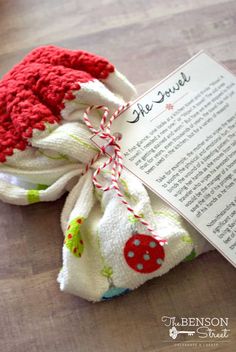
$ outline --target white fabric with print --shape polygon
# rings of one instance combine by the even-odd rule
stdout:
[[[69,193],[61,217],[61,224],[65,239],[63,247],[63,265],[58,277],[61,290],[77,295],[92,301],[104,300],[127,292],[136,288],[148,280],[164,274],[183,260],[190,259],[212,247],[189,225],[155,195],[147,190],[136,177],[123,170],[119,183],[122,191],[130,205],[154,227],[158,235],[168,240],[168,244],[162,248],[143,225],[139,223],[120,201],[113,191],[102,192],[95,189],[92,179],[93,170],[103,161],[98,161],[85,175],[81,176],[85,164],[89,162],[98,151],[90,140],[91,134],[83,122],[83,112],[88,105],[103,104],[113,112],[121,105],[130,100],[135,91],[127,79],[116,70],[105,82],[95,80],[80,84],[81,88],[75,95],[75,99],[71,101],[64,101],[65,107],[61,112],[62,121],[52,125],[48,124],[44,131],[35,130],[30,141],[31,146],[23,151],[17,151],[0,165],[0,200],[14,204],[25,205],[37,202],[53,201],[69,190]],[[95,126],[99,126],[101,116],[97,112],[93,112],[92,121]],[[108,184],[110,173],[102,173],[101,183]]]

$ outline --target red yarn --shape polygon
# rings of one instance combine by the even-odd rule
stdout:
[[[84,83],[95,79],[106,79],[110,73],[114,71],[114,67],[105,59],[83,51],[73,51],[52,46],[47,46],[35,49],[30,53],[17,65],[9,72],[5,75],[0,83],[0,162],[6,161],[6,156],[12,155],[14,149],[23,150],[29,145],[28,139],[32,137],[33,129],[44,130],[46,122],[52,124],[60,121],[60,111],[64,108],[63,99],[71,100],[74,99],[73,90],[80,90],[80,83]]]

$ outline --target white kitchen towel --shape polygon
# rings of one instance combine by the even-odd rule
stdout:
[[[29,54],[4,77],[0,83],[0,199],[13,204],[24,205],[44,201],[52,201],[59,198],[65,192],[69,192],[61,217],[61,224],[65,239],[63,247],[63,265],[58,278],[62,290],[93,301],[105,300],[132,290],[152,278],[162,275],[183,260],[189,260],[212,247],[176,213],[160,200],[157,196],[146,190],[137,178],[123,170],[119,183],[125,198],[134,209],[136,213],[151,224],[159,236],[168,240],[168,244],[163,247],[155,237],[129,212],[113,190],[103,192],[94,187],[92,176],[95,168],[102,164],[100,159],[83,175],[84,167],[99,152],[90,140],[91,134],[83,120],[83,112],[91,105],[106,105],[112,113],[130,99],[136,92],[132,84],[105,59],[82,51],[72,51],[51,46],[37,48]],[[94,126],[98,127],[101,119],[100,111],[96,110],[92,114],[91,119]],[[110,181],[110,169],[101,173],[100,182],[107,185]]]

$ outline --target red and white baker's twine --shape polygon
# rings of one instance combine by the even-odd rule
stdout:
[[[129,107],[130,103],[120,106],[111,116],[108,121],[109,109],[105,106],[102,105],[98,106],[92,106],[88,107],[84,113],[83,118],[86,125],[90,130],[94,134],[107,141],[108,142],[101,147],[100,146],[100,150],[94,157],[85,167],[83,174],[85,174],[96,161],[103,155],[108,154],[107,147],[113,147],[113,152],[111,156],[100,166],[96,170],[93,175],[93,182],[96,187],[104,191],[115,189],[117,195],[120,199],[122,203],[126,205],[128,211],[132,213],[135,218],[138,219],[159,242],[162,245],[166,244],[167,240],[159,237],[151,225],[144,219],[140,215],[136,214],[133,208],[129,204],[126,200],[124,196],[121,192],[118,182],[123,168],[123,156],[122,156],[119,144],[117,142],[120,138],[117,136],[111,134],[111,126],[113,122],[118,116],[118,115]],[[104,187],[98,182],[97,177],[101,172],[104,169],[113,162],[111,174],[111,185]],[[88,116],[92,110],[102,110],[103,114],[99,129],[98,130],[93,127]]]

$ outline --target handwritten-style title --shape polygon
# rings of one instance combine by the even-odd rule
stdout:
[[[135,108],[132,113],[135,119],[131,120],[126,121],[130,123],[135,123],[139,121],[141,117],[144,117],[148,115],[153,108],[155,104],[160,104],[164,102],[165,100],[178,91],[191,80],[190,76],[186,76],[185,72],[181,72],[180,76],[181,76],[175,84],[171,87],[166,90],[163,91],[159,90],[156,95],[156,99],[152,100],[150,103],[146,103],[144,107],[141,103],[136,103]]]

